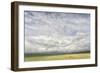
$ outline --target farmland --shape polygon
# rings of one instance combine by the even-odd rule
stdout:
[[[49,54],[37,54],[25,55],[25,56],[24,60],[27,61],[42,61],[55,60],[65,60],[78,59],[89,59],[90,57],[90,53],[88,52],[84,52],[86,53],[78,53],[64,54],[55,54],[51,55]]]

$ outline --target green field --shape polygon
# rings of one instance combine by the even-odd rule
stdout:
[[[73,54],[65,54],[51,55],[43,54],[39,54],[25,55],[25,56],[24,60],[27,61],[41,61],[54,60],[64,60],[77,59],[86,59],[90,58],[90,53],[77,53]]]

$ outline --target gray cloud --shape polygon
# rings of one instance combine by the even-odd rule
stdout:
[[[49,12],[33,11],[26,11],[24,12],[25,20],[25,49],[25,53],[42,53],[59,52],[63,52],[65,53],[74,52],[89,51],[90,49],[90,14],[75,13],[71,13],[55,12]]]

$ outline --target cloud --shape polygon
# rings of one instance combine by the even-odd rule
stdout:
[[[26,11],[24,12],[25,16],[25,53],[48,53],[55,52],[53,53],[61,52],[66,53],[64,52],[69,53],[74,52],[89,51],[90,49],[90,14],[75,13],[71,13],[55,12],[49,12],[33,11]]]

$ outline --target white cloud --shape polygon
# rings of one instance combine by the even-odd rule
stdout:
[[[53,53],[61,52],[65,53],[74,52],[89,51],[90,49],[90,21],[89,16],[91,15],[87,14],[82,14],[66,13],[44,12],[38,12],[30,11],[26,11],[25,14],[25,53],[46,53],[55,52]]]

